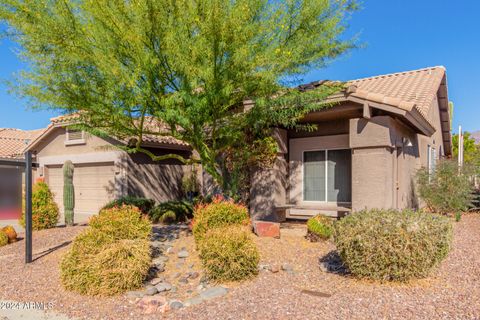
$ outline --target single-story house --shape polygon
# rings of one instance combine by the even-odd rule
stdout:
[[[22,182],[23,172],[23,151],[29,143],[43,132],[43,129],[37,130],[31,130],[27,131],[23,130],[7,128],[0,128],[0,220],[15,220],[20,217],[21,209]]]
[[[150,198],[158,202],[176,199],[182,195],[181,182],[184,175],[190,168],[176,160],[167,160],[159,162],[154,162],[144,153],[130,154],[116,147],[128,143],[120,139],[110,138],[102,138],[83,131],[69,129],[75,122],[75,116],[69,115],[51,119],[51,123],[42,134],[37,137],[28,147],[39,166],[35,177],[41,178],[49,185],[62,215],[63,213],[63,186],[64,182],[62,166],[68,159],[74,163],[74,173],[73,180],[75,196],[75,221],[80,222],[86,221],[89,216],[98,213],[99,209],[111,200],[127,195]],[[186,144],[170,137],[150,136],[146,135],[141,147],[149,150],[156,155],[161,155],[167,153],[176,153],[189,158],[192,149]],[[64,221],[62,216],[59,221]]]
[[[299,132],[279,128],[274,132],[280,148],[274,169],[258,171],[253,177],[250,208],[254,216],[264,219],[305,218],[320,212],[336,217],[367,208],[402,208],[419,206],[414,177],[417,170],[423,166],[433,170],[438,159],[452,154],[451,119],[447,89],[446,71],[444,67],[433,67],[417,70],[376,76],[347,82],[346,89],[330,98],[336,105],[328,109],[308,114],[303,121],[318,124],[318,129],[313,132]],[[298,88],[303,91],[315,89],[323,82],[314,82]]]
[[[250,211],[255,218],[277,220],[288,218],[307,218],[319,212],[336,217],[367,208],[402,208],[419,206],[415,190],[414,175],[420,167],[434,168],[438,158],[451,156],[452,146],[446,75],[445,67],[433,67],[423,69],[371,77],[347,82],[345,90],[328,99],[336,104],[330,108],[308,114],[303,121],[318,124],[318,130],[311,132],[300,132],[277,127],[273,133],[280,147],[274,168],[257,171],[253,176],[250,204]],[[143,153],[129,154],[114,147],[128,142],[113,138],[103,138],[68,128],[76,120],[69,115],[52,119],[51,123],[27,148],[32,151],[39,166],[36,176],[42,178],[49,184],[62,212],[63,184],[62,166],[67,159],[74,163],[75,211],[77,218],[83,219],[95,213],[108,201],[125,195],[144,196],[159,202],[177,198],[181,195],[181,179],[190,168],[174,160],[154,162]],[[142,145],[157,155],[175,152],[187,157],[193,152],[188,145],[170,137],[146,136]],[[320,81],[298,87],[303,91],[315,89],[324,82]],[[210,184],[203,180],[204,190]]]

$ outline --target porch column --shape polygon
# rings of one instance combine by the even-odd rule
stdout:
[[[286,201],[286,193],[288,169],[288,165],[286,157],[288,150],[288,142],[286,129],[274,129],[273,136],[276,140],[278,144],[278,153],[273,168],[265,169],[258,169],[252,173],[250,200],[250,213],[253,220],[278,221],[275,208],[278,206],[285,205]]]

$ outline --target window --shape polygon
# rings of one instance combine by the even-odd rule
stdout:
[[[304,201],[333,202],[351,202],[351,150],[322,150],[320,151],[308,151],[304,152],[304,162],[303,197]]]
[[[79,130],[75,130],[69,129],[67,127],[66,134],[66,139],[65,143],[66,145],[83,144],[85,143],[84,136],[84,131]]]

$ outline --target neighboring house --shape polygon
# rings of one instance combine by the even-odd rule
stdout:
[[[339,216],[366,208],[402,208],[418,206],[414,177],[417,170],[423,166],[433,170],[437,159],[451,155],[452,150],[446,76],[445,67],[428,68],[349,81],[345,91],[330,98],[331,102],[339,102],[334,107],[307,115],[303,121],[318,124],[318,130],[314,132],[297,132],[293,130],[276,129],[276,136],[280,149],[274,169],[258,171],[253,178],[250,207],[253,214],[261,219],[303,218],[320,213]],[[323,82],[315,82],[298,88],[305,91],[317,88]]]
[[[128,195],[151,198],[158,202],[175,199],[181,196],[181,180],[188,167],[175,160],[168,160],[154,163],[147,155],[141,153],[133,154],[128,154],[115,146],[123,145],[127,142],[112,138],[105,139],[80,131],[72,130],[67,127],[75,123],[75,117],[69,116],[62,116],[51,119],[51,123],[43,133],[31,143],[28,149],[33,152],[36,161],[39,165],[36,177],[41,178],[50,186],[62,214],[63,212],[63,175],[62,166],[68,159],[74,163],[74,174],[73,181],[75,193],[75,218],[77,222],[84,221],[90,216],[98,213],[100,208],[113,199]],[[151,136],[145,136],[142,147],[157,155],[168,153],[177,153],[187,157],[191,156],[191,151],[188,145],[171,137]]]
[[[23,160],[23,151],[29,143],[43,132],[43,129],[26,131],[17,129],[0,128],[0,220],[10,220],[19,218],[21,211],[22,182],[23,168],[20,164]]]

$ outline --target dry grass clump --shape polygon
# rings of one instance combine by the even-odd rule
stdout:
[[[7,245],[9,241],[8,236],[4,233],[0,231],[0,247]]]
[[[209,279],[216,281],[236,281],[249,278],[258,273],[259,254],[256,246],[252,238],[251,232],[245,226],[232,225],[230,226],[210,229],[199,244],[200,254],[205,271]]]
[[[452,225],[449,219],[442,216],[407,210],[402,211],[388,210],[371,210],[360,212],[347,216],[336,223],[334,232],[335,242],[340,256],[352,274],[361,278],[367,278],[377,280],[382,280],[404,281],[415,278],[421,278],[427,276],[447,255],[451,247],[452,235]]]
[[[148,218],[143,217],[139,209],[132,206],[122,206],[124,207],[102,210],[101,214],[91,219],[89,228],[76,237],[71,248],[63,258],[61,264],[61,277],[62,283],[66,289],[87,295],[102,295],[106,296],[117,294],[140,287],[148,272],[151,260],[149,241],[151,230],[151,224]]]
[[[17,234],[13,226],[8,225],[8,226],[3,227],[0,231],[7,235],[8,239],[8,243],[12,243],[17,241]]]

